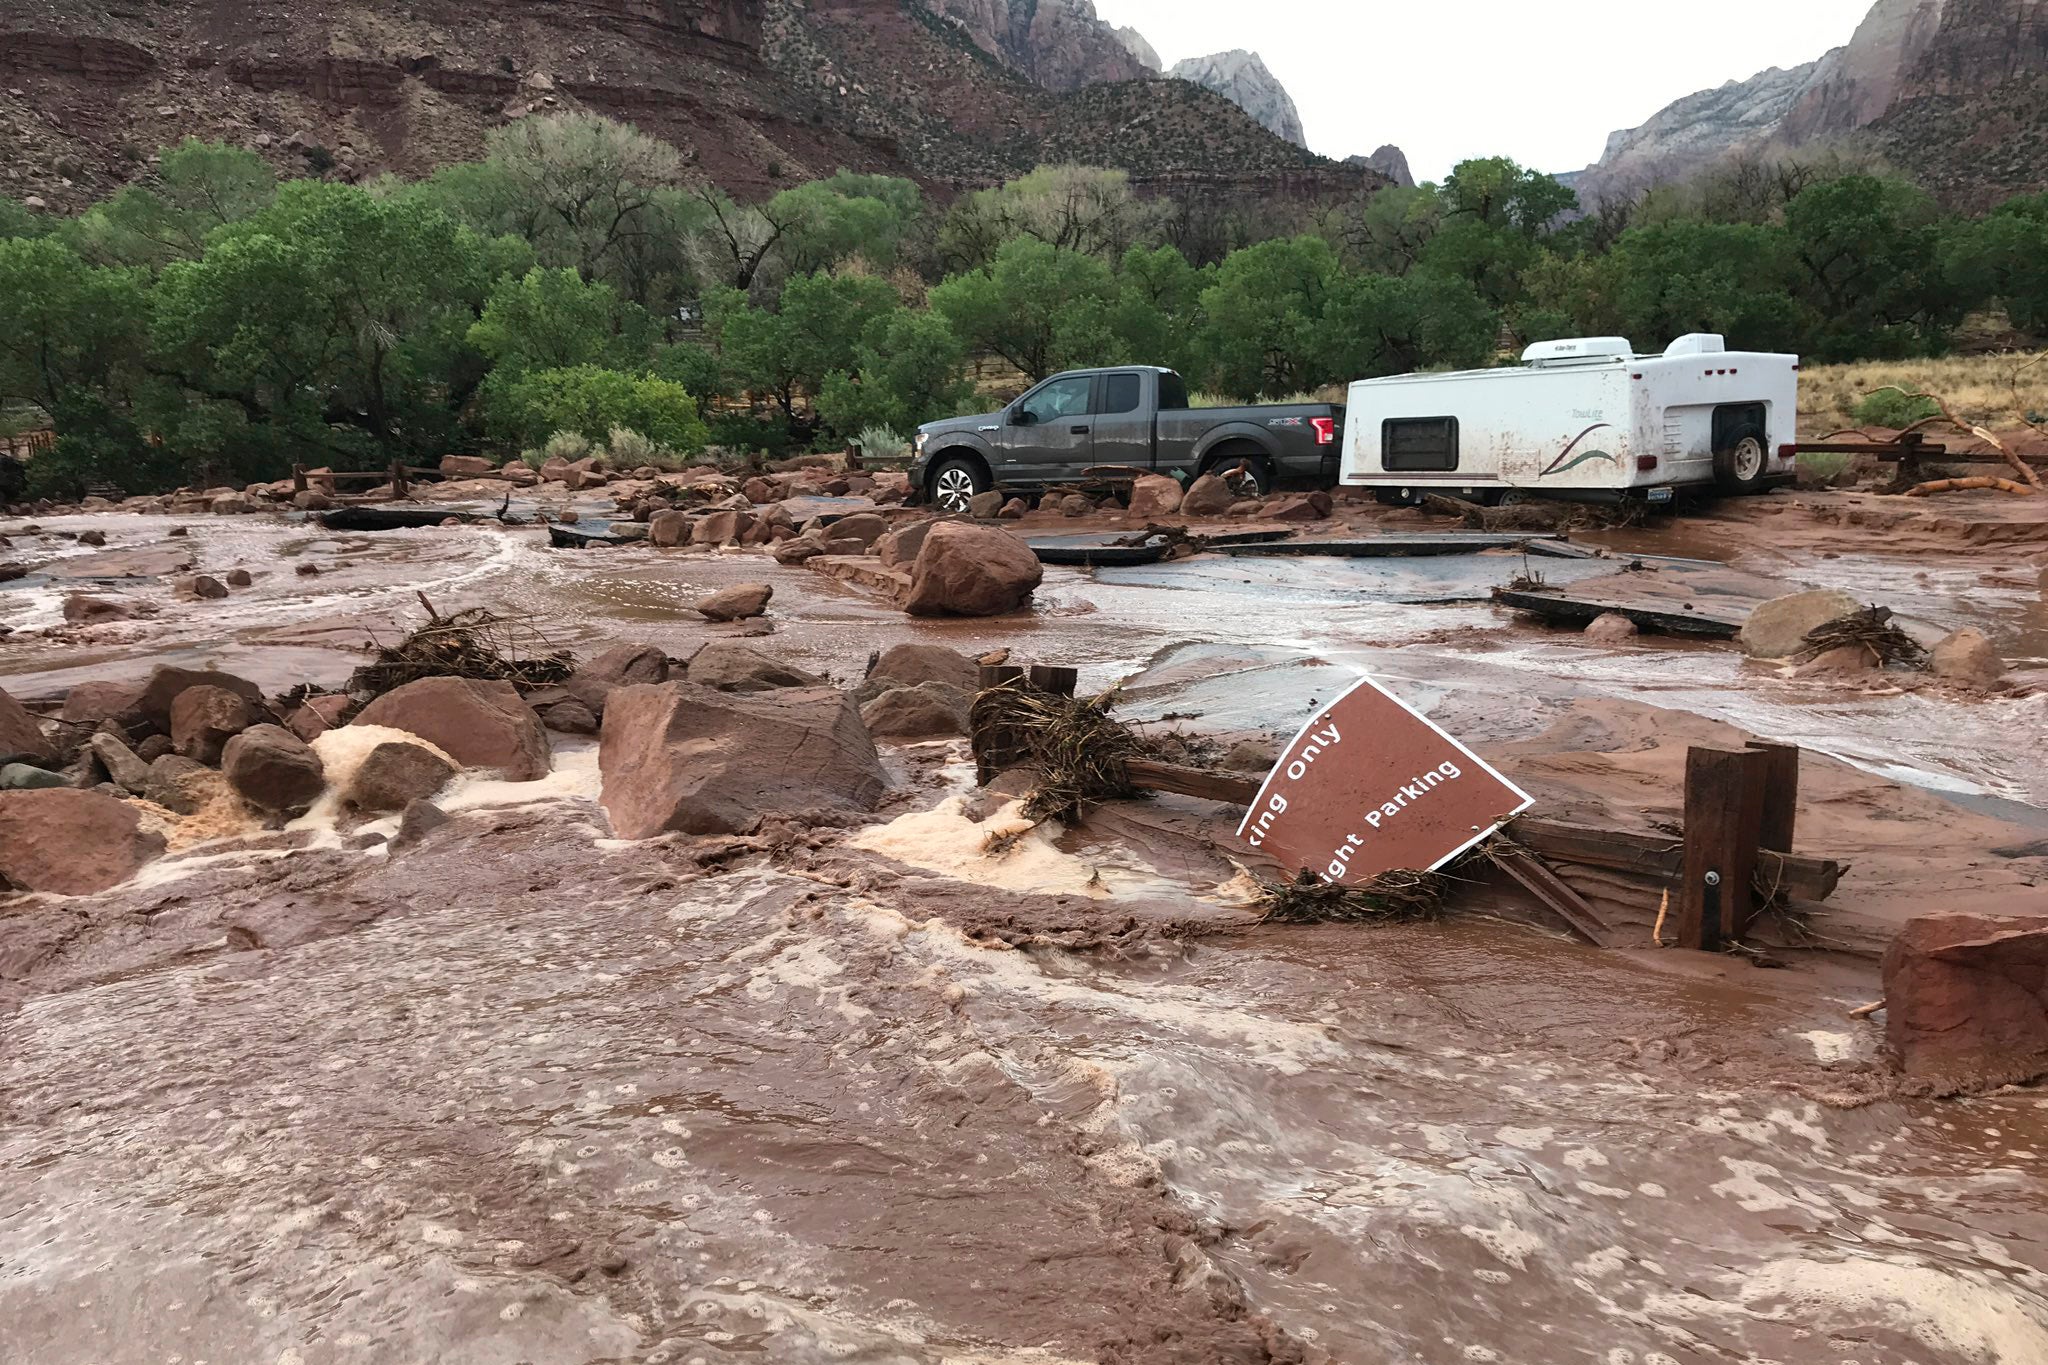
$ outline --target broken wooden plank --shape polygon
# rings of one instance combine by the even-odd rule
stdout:
[[[1523,816],[1510,827],[1511,837],[1549,859],[1632,874],[1656,883],[1668,882],[1682,874],[1683,842],[1681,836],[1632,832]],[[1838,861],[1759,850],[1756,873],[1765,886],[1776,887],[1798,900],[1823,901],[1832,895],[1849,866]]]
[[[1762,824],[1759,848],[1785,853],[1792,851],[1796,825],[1799,785],[1800,751],[1797,746],[1773,742],[1751,740],[1745,747],[1766,755]]]
[[[1604,943],[1609,928],[1588,903],[1534,852],[1503,839],[1493,860],[1500,869],[1561,921],[1577,937],[1597,947]]]
[[[1262,779],[1245,778],[1194,768],[1148,760],[1132,759],[1125,763],[1126,776],[1132,786],[1154,791],[1161,791],[1242,806],[1248,806],[1262,787]]]

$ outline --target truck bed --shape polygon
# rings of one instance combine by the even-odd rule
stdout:
[[[1345,410],[1342,404],[1308,403],[1161,410],[1157,416],[1154,468],[1166,473],[1180,468],[1192,474],[1197,466],[1197,449],[1212,448],[1211,436],[1229,427],[1265,434],[1277,451],[1275,472],[1282,481],[1311,480],[1334,483],[1342,447],[1342,426]],[[1317,419],[1332,422],[1332,438],[1326,443],[1318,444]]]

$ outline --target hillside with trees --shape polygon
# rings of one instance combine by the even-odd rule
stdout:
[[[104,482],[130,491],[283,477],[296,462],[362,468],[476,450],[515,457],[566,431],[597,442],[624,428],[669,454],[787,450],[947,416],[980,402],[966,381],[971,358],[998,358],[1028,380],[1084,364],[1159,363],[1182,369],[1197,389],[1234,399],[1284,396],[1370,375],[1493,363],[1504,340],[1619,333],[1651,346],[1686,331],[1723,331],[1735,347],[1792,350],[1818,361],[1939,354],[1972,309],[2002,307],[2019,330],[2048,332],[2048,196],[2019,197],[1978,219],[1946,215],[1915,185],[1840,164],[1748,163],[1595,217],[1578,215],[1570,189],[1500,158],[1463,163],[1441,184],[1367,194],[1242,244],[1189,238],[1174,203],[1138,195],[1124,172],[1057,165],[943,202],[902,177],[843,172],[746,203],[689,177],[678,150],[626,125],[582,115],[532,118],[491,133],[483,159],[364,185],[284,179],[254,153],[192,140],[164,152],[155,176],[71,217],[0,199],[0,408],[16,426],[54,426],[58,445],[31,465],[37,492],[61,493]]]

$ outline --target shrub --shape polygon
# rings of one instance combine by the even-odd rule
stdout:
[[[689,452],[703,447],[708,436],[695,401],[680,384],[649,374],[635,374],[588,365],[535,371],[515,376],[494,374],[486,386],[486,409],[492,424],[504,437],[523,442],[547,441],[560,432],[577,432],[594,443],[607,438],[614,427],[627,428],[672,451]]]
[[[1867,394],[1854,405],[1852,414],[1856,422],[1862,425],[1902,429],[1940,413],[1937,404],[1929,398],[1915,396],[1895,387],[1887,387]]]
[[[542,463],[557,460],[568,463],[574,463],[588,457],[594,448],[591,440],[578,431],[557,431],[550,436],[539,453]]]
[[[672,455],[641,434],[626,427],[613,427],[609,434],[606,449],[607,458],[612,466],[629,470],[645,466],[673,463]]]
[[[862,430],[857,438],[857,443],[864,458],[878,460],[891,461],[907,458],[910,453],[909,444],[893,429],[885,425],[873,425]]]
[[[779,458],[789,450],[792,440],[786,425],[780,422],[762,421],[744,413],[730,413],[714,416],[710,427],[710,443],[728,450],[749,453],[758,451]]]

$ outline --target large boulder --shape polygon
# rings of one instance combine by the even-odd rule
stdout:
[[[749,695],[720,692],[687,681],[620,689],[605,717],[600,748],[603,804],[619,837],[639,840],[670,832],[694,834],[748,834],[769,814],[851,813],[872,810],[887,787],[876,749],[850,698],[832,688],[785,689]]]
[[[2005,665],[1987,636],[1977,628],[1965,627],[1946,636],[1931,650],[1931,669],[1938,677],[1971,687],[1988,688],[1996,686],[2005,674]]]
[[[1043,580],[1043,567],[1028,545],[1005,530],[962,522],[943,522],[935,525],[925,538],[911,570],[912,583],[903,608],[912,615],[993,616],[1020,609]]]
[[[43,789],[48,788],[71,788],[74,784],[63,774],[25,763],[0,763],[0,791]]]
[[[87,895],[104,891],[129,880],[165,847],[162,837],[142,828],[138,810],[131,804],[101,792],[54,788],[0,793],[0,877],[23,889],[67,895]]]
[[[1184,499],[1183,488],[1176,479],[1165,475],[1142,475],[1134,481],[1129,500],[1129,512],[1133,520],[1149,520],[1171,515],[1181,510]]]
[[[927,535],[940,522],[928,519],[901,526],[887,533],[876,542],[876,552],[883,565],[889,567],[900,567],[913,564]]]
[[[689,543],[717,547],[735,543],[751,527],[752,519],[748,514],[735,510],[726,509],[707,512],[696,520]]]
[[[268,812],[296,815],[308,809],[326,788],[323,760],[303,741],[284,727],[260,723],[229,739],[223,751],[222,768],[229,785],[248,803]]]
[[[439,467],[442,474],[452,479],[468,479],[486,476],[495,472],[497,466],[487,459],[472,456],[450,455],[441,459]]]
[[[91,736],[89,746],[94,756],[115,785],[135,795],[143,795],[147,791],[151,775],[150,765],[114,734],[100,730]]]
[[[545,776],[550,768],[550,748],[541,721],[510,682],[437,677],[416,680],[378,698],[362,710],[352,723],[402,730],[423,738],[467,768],[490,770],[510,781],[532,781]]]
[[[237,693],[253,705],[260,704],[263,694],[257,685],[244,679],[215,670],[194,670],[165,665],[154,669],[129,708],[119,719],[128,728],[169,733],[171,728],[171,708],[179,694],[193,686],[211,686]]]
[[[37,719],[4,690],[0,690],[0,761],[21,758],[37,761],[55,758],[55,750],[44,736]]]
[[[689,681],[699,686],[725,692],[753,693],[792,688],[815,688],[825,684],[826,679],[793,667],[740,643],[728,641],[715,641],[702,647],[689,661],[686,675]]]
[[[942,683],[969,692],[979,690],[980,666],[975,660],[943,646],[927,644],[904,643],[893,646],[881,654],[868,676],[870,681],[886,680],[896,686],[913,686],[928,682]]]
[[[1946,912],[1913,918],[1904,925],[1883,958],[1887,1040],[1901,1071],[1919,1086],[1942,1094],[2024,1083],[2048,1073],[2048,922],[2036,916],[2012,917]]]
[[[342,789],[343,800],[360,811],[372,813],[403,811],[440,791],[459,771],[451,760],[425,745],[395,738],[375,745],[355,766]]]
[[[692,529],[692,518],[685,512],[671,509],[654,513],[648,521],[648,537],[650,544],[658,548],[675,548],[689,543]]]
[[[178,814],[193,815],[214,803],[226,790],[225,779],[216,771],[198,762],[174,753],[166,753],[151,761],[149,780],[143,796],[150,802]]]
[[[858,540],[861,545],[861,554],[870,549],[890,530],[890,521],[877,513],[863,512],[845,516],[832,523],[828,530],[829,539],[835,541]]]
[[[92,625],[115,621],[133,619],[137,614],[136,607],[123,599],[95,596],[83,593],[71,593],[66,596],[63,605],[63,617],[67,624]]]
[[[1268,519],[1285,522],[1305,522],[1326,519],[1331,515],[1333,508],[1332,500],[1326,492],[1316,491],[1305,494],[1281,498],[1265,506],[1262,512]]]
[[[968,515],[977,520],[985,520],[994,519],[1007,500],[1004,494],[999,491],[992,490],[975,494],[969,500]]]
[[[613,647],[578,668],[566,685],[570,697],[584,706],[594,715],[601,716],[610,692],[618,686],[660,683],[669,679],[670,671],[667,654],[658,647],[642,644],[626,644]]]
[[[1778,597],[1755,607],[1736,638],[1738,645],[1751,657],[1770,660],[1791,658],[1807,649],[1806,635],[1824,624],[1861,611],[1864,605],[1851,595],[1835,590],[1813,590]]]
[[[1217,474],[1203,474],[1189,485],[1180,503],[1180,512],[1190,518],[1210,518],[1222,516],[1228,512],[1236,499],[1229,485]]]
[[[210,766],[218,765],[227,741],[257,722],[256,708],[245,697],[227,689],[208,684],[182,690],[172,705],[170,735],[177,753],[193,761]]]
[[[693,608],[710,621],[727,622],[756,618],[764,614],[773,595],[772,586],[764,583],[745,583],[728,587],[698,600]]]
[[[1607,612],[1600,615],[1586,625],[1582,633],[1588,641],[1601,644],[1621,644],[1636,639],[1641,631],[1632,618],[1617,612]]]
[[[861,707],[862,719],[874,737],[925,739],[968,734],[973,693],[939,681],[914,685],[891,688]]]

